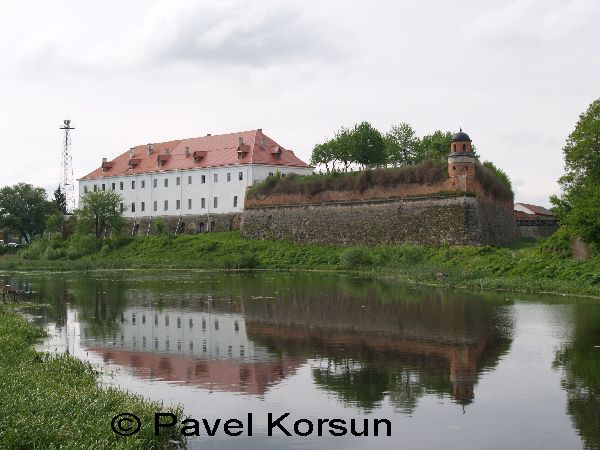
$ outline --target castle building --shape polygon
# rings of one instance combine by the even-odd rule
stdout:
[[[80,197],[91,191],[114,191],[122,195],[123,201],[120,207],[125,217],[134,223],[134,232],[138,231],[140,225],[149,227],[152,219],[161,216],[176,222],[180,232],[185,220],[194,222],[194,231],[231,228],[231,224],[219,221],[218,217],[231,216],[243,210],[246,188],[278,172],[284,175],[292,173],[307,175],[312,173],[313,168],[298,158],[293,151],[284,148],[263,133],[261,129],[249,131],[179,140],[135,146],[110,161],[104,157],[100,167],[78,180]]]

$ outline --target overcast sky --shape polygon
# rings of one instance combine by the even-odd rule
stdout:
[[[548,196],[559,191],[556,181],[563,171],[562,147],[579,116],[600,93],[600,0],[444,0],[396,1],[168,0],[14,2],[0,1],[0,130],[3,141],[0,186],[22,181],[54,189],[59,182],[62,120],[68,117],[74,122],[73,159],[75,179],[98,167],[102,157],[113,158],[133,145],[261,128],[268,135],[307,161],[313,145],[331,136],[336,129],[366,120],[384,132],[393,124],[409,122],[421,136],[437,129],[457,131],[460,123],[470,135],[481,156],[506,170],[512,179],[518,201],[548,205]]]

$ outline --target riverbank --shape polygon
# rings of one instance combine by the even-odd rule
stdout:
[[[235,269],[350,270],[369,275],[391,277],[405,281],[471,289],[504,290],[600,296],[600,256],[596,255],[586,261],[575,261],[564,252],[553,251],[538,242],[526,242],[510,248],[498,248],[486,246],[451,247],[447,246],[430,247],[413,245],[397,245],[370,247],[346,247],[297,244],[281,241],[262,241],[243,238],[236,232],[175,236],[171,235],[135,237],[108,243],[97,253],[76,259],[26,259],[16,256],[6,256],[0,259],[0,270],[11,271],[45,270],[50,271],[80,271],[102,269],[187,269],[230,270]]]
[[[163,448],[167,445],[175,447],[183,442],[177,440],[179,435],[162,432],[160,437],[155,437],[153,428],[154,412],[168,410],[163,405],[150,402],[141,397],[112,388],[103,389],[98,386],[98,373],[90,366],[75,358],[65,355],[50,355],[37,352],[33,347],[36,341],[44,337],[45,333],[41,328],[30,323],[7,306],[0,305],[0,393],[0,448]],[[141,419],[142,429],[136,436],[122,437],[111,431],[111,421],[114,416],[125,412],[135,413]]]

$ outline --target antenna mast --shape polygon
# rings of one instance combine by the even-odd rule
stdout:
[[[64,136],[62,156],[61,167],[61,182],[60,186],[66,198],[66,208],[68,213],[73,212],[75,205],[75,194],[73,176],[71,148],[71,140],[70,131],[76,129],[71,126],[71,121],[67,119],[63,121],[63,127],[59,128],[64,131]]]

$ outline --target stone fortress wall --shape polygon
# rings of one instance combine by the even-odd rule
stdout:
[[[449,180],[428,185],[417,184],[400,186],[391,189],[373,188],[363,192],[327,191],[311,197],[297,195],[268,195],[259,199],[246,199],[245,210],[242,217],[241,232],[243,236],[256,239],[287,239],[300,243],[310,243],[352,245],[367,245],[413,243],[417,244],[488,245],[503,246],[519,240],[519,234],[515,222],[512,200],[496,198],[489,194],[477,179],[476,170],[480,167],[472,151],[470,137],[461,131],[454,136],[448,161]]]

